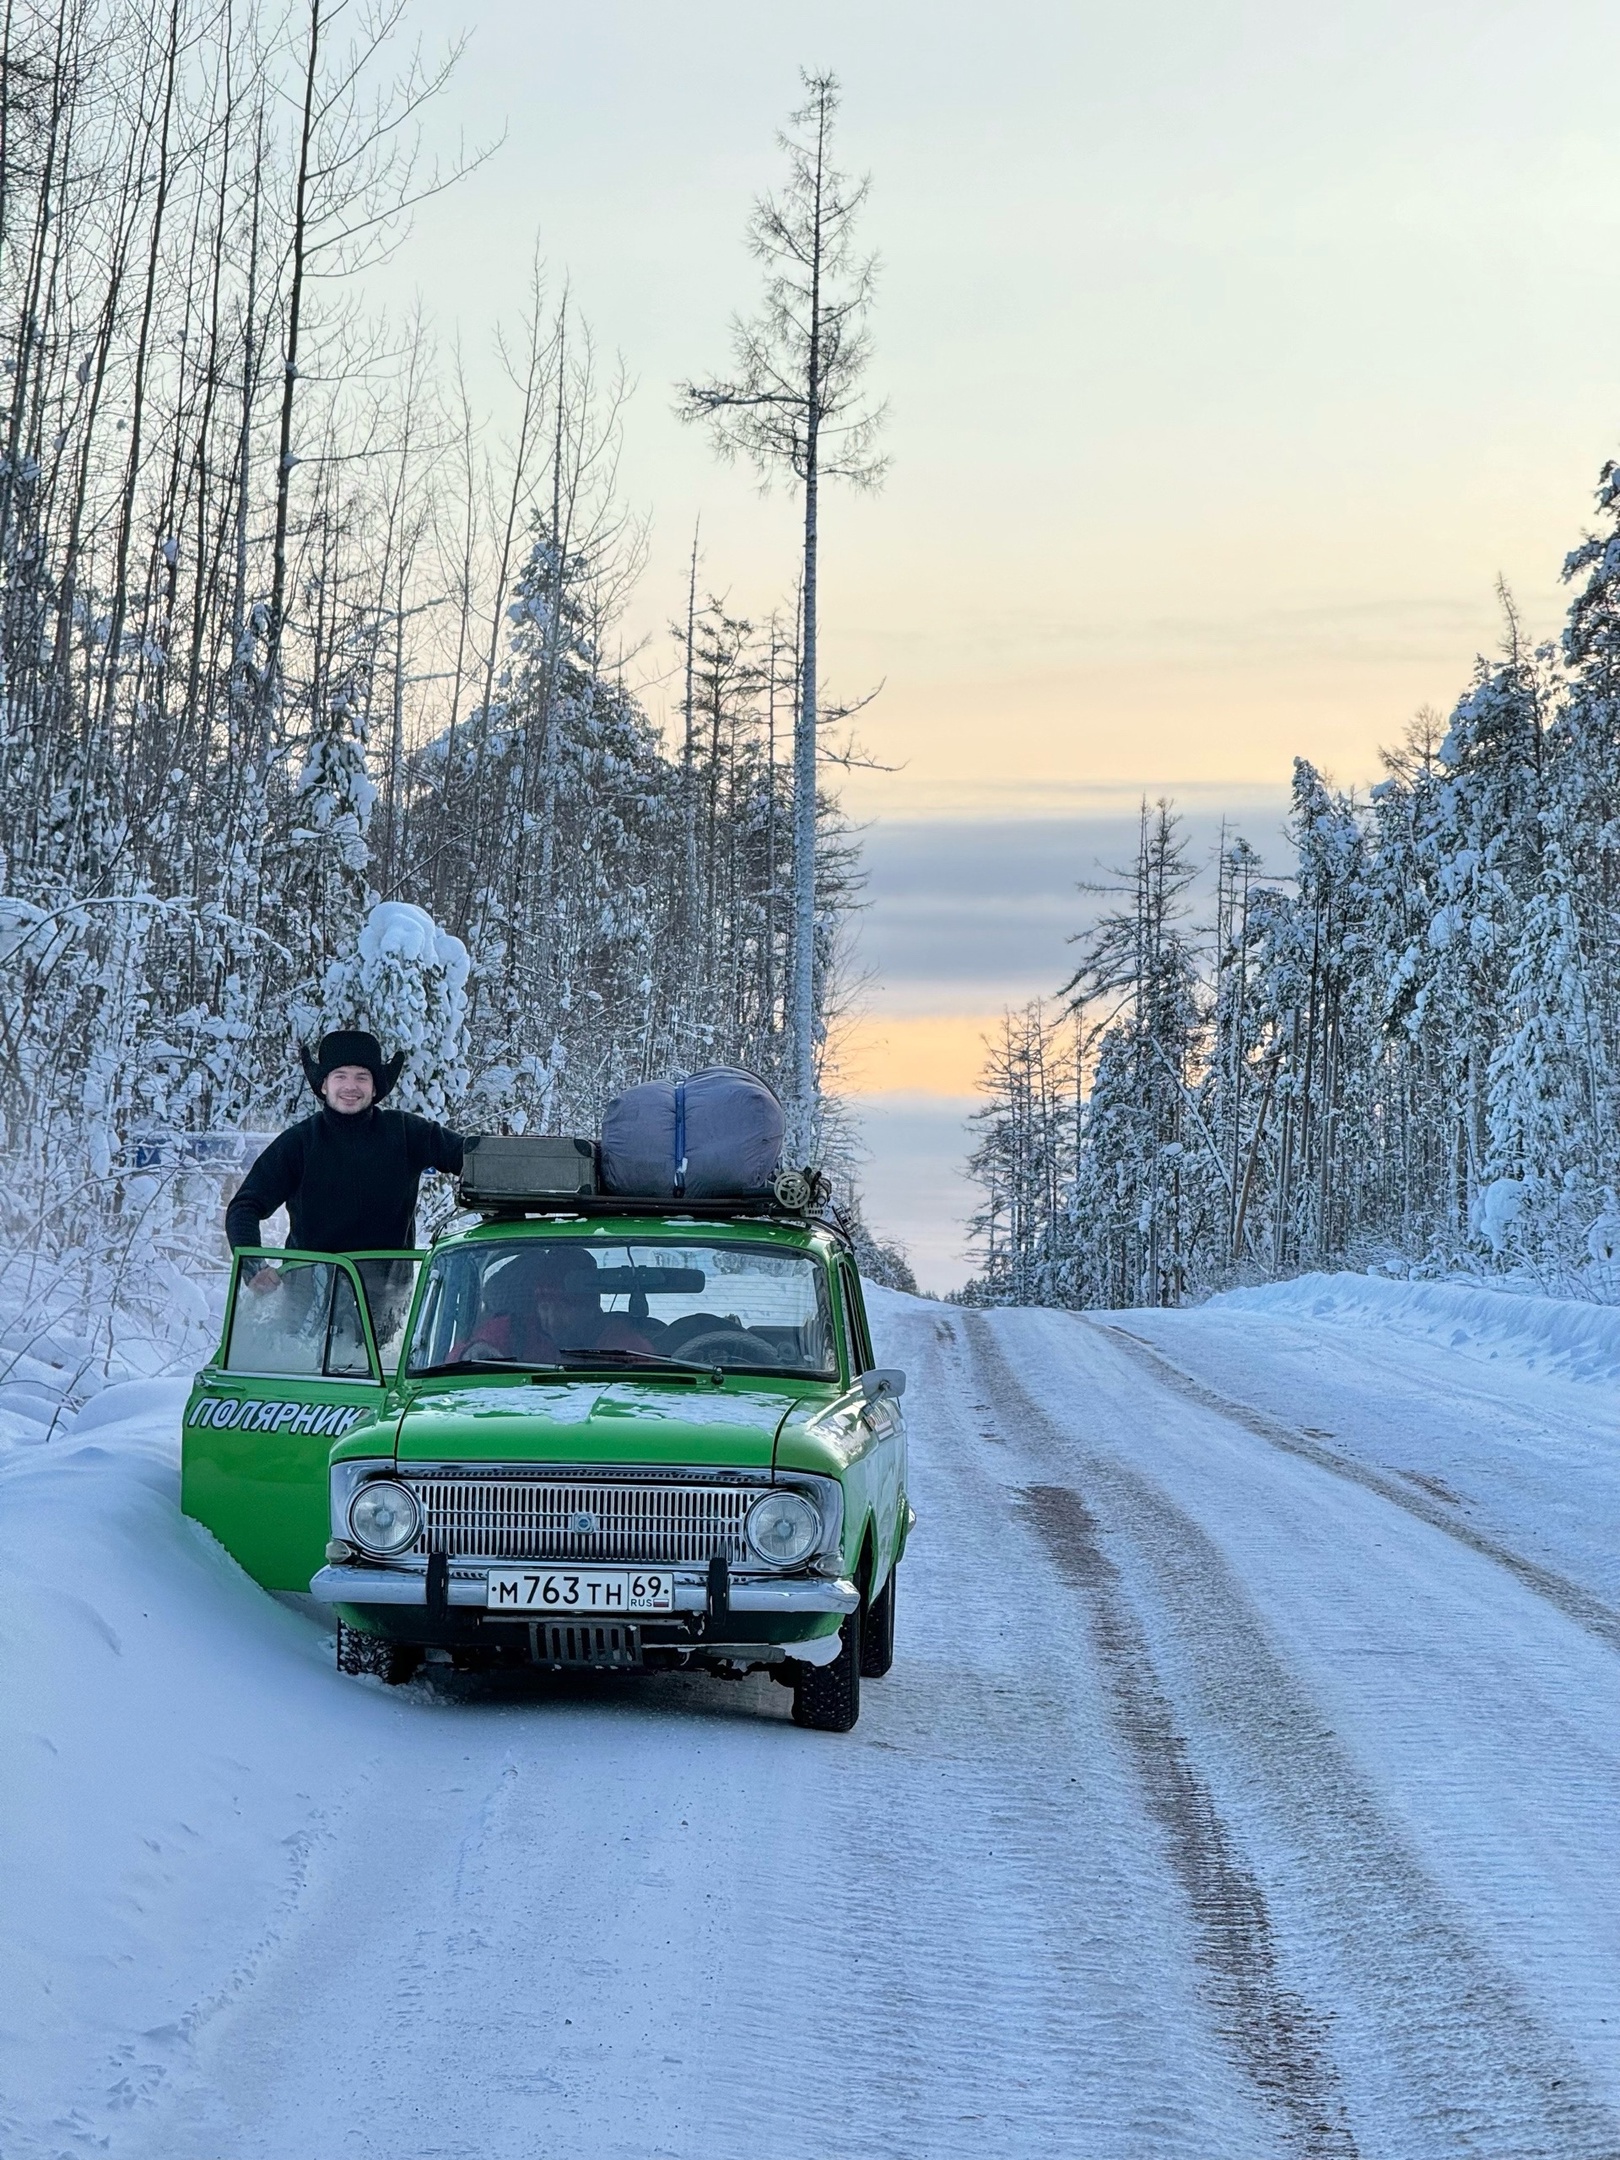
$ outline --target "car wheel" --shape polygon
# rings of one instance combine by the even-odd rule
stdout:
[[[815,1731],[846,1732],[853,1728],[859,1718],[860,1700],[862,1617],[859,1609],[844,1620],[839,1656],[824,1666],[802,1666],[793,1684],[792,1718],[796,1724]]]
[[[881,1678],[889,1672],[893,1663],[897,1569],[893,1566],[882,1591],[863,1613],[860,1671],[863,1678]]]
[[[336,1655],[338,1669],[347,1674],[376,1676],[389,1685],[400,1685],[413,1678],[423,1663],[423,1653],[419,1646],[394,1642],[353,1628],[340,1619],[337,1624]]]

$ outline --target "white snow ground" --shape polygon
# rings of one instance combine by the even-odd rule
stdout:
[[[1620,2151],[1620,1569],[1620,1317],[1486,1292],[1320,1278],[1173,1314],[970,1313],[878,1294],[884,1357],[907,1366],[918,1534],[904,1573],[898,1661],[848,1738],[799,1733],[770,1682],[421,1683],[397,1692],[336,1676],[320,1621],[263,1597],[175,1507],[179,1381],[111,1388],[47,1442],[48,1375],[0,1429],[0,1596],[4,1600],[0,2153],[160,2160],[834,2160],[1481,2155],[1496,2160],[1612,2160]]]

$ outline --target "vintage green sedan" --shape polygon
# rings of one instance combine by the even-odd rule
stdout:
[[[861,1680],[886,1674],[893,1655],[896,1571],[910,1527],[901,1374],[875,1367],[854,1257],[837,1223],[756,1203],[700,1207],[581,1198],[566,1210],[509,1212],[445,1234],[428,1252],[339,1256],[263,1250],[238,1254],[218,1357],[198,1376],[184,1416],[182,1502],[267,1590],[310,1594],[336,1608],[339,1665],[398,1683],[429,1659],[470,1670],[514,1662],[557,1668],[764,1670],[791,1688],[797,1723],[845,1732],[858,1718]]]

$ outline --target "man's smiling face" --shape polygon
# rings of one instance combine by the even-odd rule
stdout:
[[[375,1096],[375,1081],[367,1067],[345,1065],[333,1069],[325,1081],[322,1093],[326,1104],[341,1115],[354,1115],[370,1106]]]

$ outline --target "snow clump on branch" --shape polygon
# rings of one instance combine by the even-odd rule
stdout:
[[[405,1052],[404,1081],[414,1107],[431,1116],[447,1119],[468,1088],[467,984],[471,965],[465,945],[417,905],[382,900],[371,907],[352,952],[332,963],[324,982],[325,1026],[364,1025],[376,1033],[387,1049]]]

